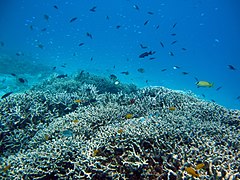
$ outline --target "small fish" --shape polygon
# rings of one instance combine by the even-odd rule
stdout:
[[[208,88],[213,87],[213,83],[212,83],[205,81],[199,81],[196,83],[197,87],[210,87]]]
[[[205,98],[206,97],[205,94],[203,94],[201,95]]]
[[[162,69],[161,71],[163,72],[167,70],[168,69]]]
[[[120,134],[123,133],[124,130],[123,129],[119,129],[117,132]]]
[[[228,65],[228,68],[231,70],[238,70],[232,65]]]
[[[3,99],[7,97],[13,93],[14,92],[9,92],[5,94],[0,98]]]
[[[108,16],[106,16],[106,19],[109,20],[111,18]]]
[[[45,14],[44,15],[44,19],[48,21],[49,20],[49,16]]]
[[[93,7],[88,11],[95,12],[96,12],[96,8],[98,7],[95,6]]]
[[[197,81],[195,82],[197,82],[200,80],[196,77],[193,78]]]
[[[47,29],[48,28],[45,28],[41,29],[41,32],[45,32]]]
[[[73,119],[73,123],[77,124],[78,122],[79,124],[79,120],[75,119],[74,121]]]
[[[184,75],[190,74],[187,72],[182,72],[183,76]]]
[[[143,58],[147,56],[155,54],[155,51],[148,51],[150,52],[145,52],[139,55],[139,58]]]
[[[66,65],[61,65],[61,67],[66,68]]]
[[[173,23],[172,29],[176,27],[177,23],[175,23],[174,25]]]
[[[81,103],[83,101],[79,99],[78,99],[73,101],[76,103]]]
[[[149,60],[153,60],[157,58],[154,57],[150,57]]]
[[[169,54],[170,56],[174,56],[173,52],[170,51]]]
[[[127,71],[125,72],[121,72],[121,74],[129,75],[129,72]]]
[[[109,77],[111,78],[109,79],[116,81],[117,80],[117,76],[113,74],[112,73]]]
[[[172,42],[171,45],[175,44],[177,41],[176,40]]]
[[[93,57],[91,57],[90,60],[91,62],[93,59]]]
[[[214,99],[210,99],[211,101],[215,103],[216,101]]]
[[[172,106],[168,108],[170,111],[175,111],[176,109],[176,107]]]
[[[77,17],[74,17],[68,22],[71,23],[77,20]]]
[[[235,99],[240,100],[240,96],[239,96]]]
[[[16,77],[16,74],[12,73],[10,74],[15,77]]]
[[[128,119],[132,119],[133,118],[133,114],[132,114],[129,113],[125,115],[125,118]]]
[[[85,43],[80,43],[79,46],[83,46],[84,44]]]
[[[136,5],[133,5],[133,8],[137,9],[135,10],[139,10],[139,9],[138,5],[134,4]]]
[[[180,69],[180,67],[178,66],[173,66],[173,69],[177,70],[175,69]]]
[[[38,46],[41,50],[42,49],[45,47],[41,44],[38,44]]]
[[[202,169],[205,165],[204,163],[200,163],[196,165],[196,170]]]
[[[184,51],[188,50],[186,48],[182,48],[183,52]]]
[[[159,29],[160,26],[158,24],[155,29]]]
[[[216,87],[216,91],[218,91],[223,87],[221,86],[217,88]]]
[[[176,33],[172,33],[171,36],[176,36]]]
[[[22,78],[18,78],[18,81],[21,83],[25,83],[27,81]]]
[[[199,177],[200,176],[196,170],[194,168],[190,167],[185,167],[185,170],[186,172],[194,177]]]
[[[141,43],[140,46],[142,49],[146,49],[147,47],[148,46],[143,46]]]
[[[147,14],[153,15],[154,13],[150,11],[146,13],[149,13]]]
[[[3,47],[4,46],[4,42],[2,41],[0,41],[0,46]]]
[[[136,70],[139,71],[137,72],[143,73],[146,71],[142,68],[140,68]]]
[[[33,26],[31,24],[29,27],[31,31],[33,30]]]
[[[16,55],[19,56],[24,56],[24,53],[20,52],[17,52]]]
[[[11,168],[11,164],[10,164],[6,166],[5,166],[2,171],[5,173]]]
[[[57,75],[59,76],[55,77],[61,79],[67,77],[67,74],[64,75],[63,73],[62,75]]]
[[[93,39],[92,34],[91,35],[88,31],[86,34],[89,38]]]
[[[163,48],[164,48],[164,45],[161,41],[160,43]]]
[[[116,29],[118,29],[122,26],[118,25],[117,24]]]
[[[51,69],[54,70],[56,69],[56,66],[55,66]]]
[[[144,22],[144,26],[148,24],[149,20],[148,20]]]
[[[56,9],[58,9],[58,6],[54,5],[53,7]]]

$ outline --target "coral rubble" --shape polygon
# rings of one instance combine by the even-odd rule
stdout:
[[[0,151],[1,155],[0,168],[0,177],[5,178],[10,177],[14,179],[151,179],[222,179],[236,179],[240,177],[239,130],[240,114],[239,110],[229,110],[214,103],[202,101],[192,95],[167,89],[162,87],[150,87],[139,89],[132,85],[115,84],[109,80],[82,72],[72,78],[60,79],[52,78],[33,88],[25,93],[13,94],[0,102],[1,111],[0,138]]]

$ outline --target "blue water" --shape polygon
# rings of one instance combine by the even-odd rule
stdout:
[[[239,0],[214,0],[210,1],[192,0],[134,0],[90,0],[77,0],[73,1],[51,0],[32,1],[28,0],[1,0],[0,5],[0,42],[5,43],[0,46],[0,53],[6,55],[15,57],[17,62],[24,60],[32,64],[40,63],[50,68],[54,67],[63,73],[71,74],[81,69],[107,77],[111,74],[115,74],[121,82],[134,83],[140,87],[147,86],[163,86],[173,89],[193,92],[200,97],[210,101],[213,100],[227,108],[240,109],[240,102],[237,98],[240,94],[239,88],[240,62],[240,41]],[[196,88],[196,79],[215,83],[213,88]],[[157,51],[154,55],[139,59],[139,55],[147,51]],[[137,68],[145,68],[145,73],[138,73]],[[229,70],[228,65],[234,66],[237,70]],[[23,56],[16,56],[16,52],[22,52]],[[77,17],[76,21],[70,22],[73,17]],[[95,13],[89,10],[95,6]],[[93,38],[88,37],[85,33],[90,33]],[[128,71],[129,75],[122,74],[123,71]],[[141,49],[140,44],[148,48]],[[175,56],[170,56],[168,52],[172,52]],[[215,91],[217,87],[222,87],[219,91]],[[160,45],[160,41],[164,44],[164,48]],[[149,60],[149,57],[153,57],[157,59]],[[179,65],[179,69],[172,68]],[[182,72],[189,73],[183,76]],[[174,40],[178,42],[171,45]],[[79,46],[80,42],[85,45]]]

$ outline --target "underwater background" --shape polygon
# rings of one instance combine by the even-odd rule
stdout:
[[[239,83],[240,56],[239,35],[240,29],[239,12],[240,2],[236,0],[227,1],[223,0],[202,1],[198,0],[164,0],[160,1],[154,0],[149,1],[143,0],[107,0],[103,1],[97,0],[66,1],[62,0],[44,0],[40,1],[22,0],[1,0],[0,5],[0,63],[0,90],[1,96],[9,92],[21,92],[53,74],[70,74],[83,70],[101,76],[108,77],[112,74],[116,76],[121,83],[133,83],[139,87],[152,86],[163,86],[175,90],[190,91],[200,97],[209,101],[213,101],[228,108],[239,109],[240,102]],[[213,87],[196,87],[197,80],[213,83]],[[153,52],[144,58],[138,58],[143,52]],[[25,83],[19,82],[19,77],[23,79]]]

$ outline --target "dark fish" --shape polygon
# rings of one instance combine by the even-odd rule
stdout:
[[[162,69],[161,71],[163,72],[167,70],[168,69]]]
[[[136,10],[140,10],[139,9],[138,5],[133,5],[133,9],[134,7]]]
[[[91,8],[90,11],[95,12],[96,12],[96,6],[95,6]]]
[[[93,59],[93,57],[91,57],[90,60],[91,62]]]
[[[9,92],[5,94],[0,98],[3,99],[7,97],[13,93],[14,92]]]
[[[45,32],[47,29],[48,28],[45,28],[41,29],[41,32]]]
[[[29,27],[31,31],[33,30],[33,26],[31,24]]]
[[[161,26],[157,25],[156,28],[157,29]]]
[[[25,83],[27,81],[22,78],[18,78],[18,81],[21,83]]]
[[[143,58],[147,56],[155,54],[155,51],[148,51],[150,52],[145,52],[139,55],[139,58]]]
[[[121,72],[121,74],[129,75],[129,72],[127,71],[125,72]]]
[[[49,20],[49,16],[45,14],[44,15],[44,19],[48,21]]]
[[[174,33],[172,33],[171,36],[176,36],[176,34]]]
[[[70,23],[71,23],[77,20],[77,17],[72,18],[69,22]]]
[[[148,14],[153,15],[154,13],[149,11],[148,13],[147,11]]]
[[[144,26],[148,24],[149,20],[148,20],[144,22]]]
[[[193,78],[197,81],[195,82],[199,82],[199,79],[196,77]]]
[[[141,43],[140,46],[142,49],[146,49],[147,47],[148,46],[143,46]]]
[[[235,99],[240,100],[240,96],[239,96]]]
[[[190,74],[187,72],[182,72],[183,76],[184,75]]]
[[[161,41],[160,43],[163,48],[164,48],[164,45]]]
[[[116,29],[118,29],[122,26],[118,25],[117,24]]]
[[[175,28],[177,24],[176,22],[175,24],[173,24],[172,28]]]
[[[117,81],[117,76],[113,74],[112,74],[108,77],[110,77],[110,79],[115,81],[116,79]]]
[[[154,57],[150,57],[149,60],[153,60],[157,58]]]
[[[206,97],[205,94],[203,94],[201,95],[205,98]]]
[[[175,44],[177,41],[176,40],[172,42],[171,45]]]
[[[188,50],[186,48],[182,48],[183,52],[184,51]]]
[[[38,46],[41,50],[42,49],[45,47],[41,44],[38,44]]]
[[[16,77],[16,74],[12,73],[9,73],[13,76]]]
[[[93,39],[92,34],[91,34],[88,32],[85,34],[92,39]]]
[[[53,7],[56,9],[58,9],[58,6],[54,5]]]
[[[143,73],[146,71],[142,68],[140,68],[136,70],[139,71],[137,72]]]
[[[3,47],[4,46],[4,42],[2,41],[0,41],[0,46]]]
[[[59,75],[55,78],[59,78],[59,79],[67,77],[67,74],[64,75],[64,74],[60,75]]]
[[[231,70],[238,70],[232,65],[228,65],[228,68]]]
[[[216,91],[218,91],[223,87],[221,86],[217,88],[216,87]]]
[[[20,52],[17,52],[16,55],[19,56],[24,56],[24,53]]]
[[[215,103],[216,101],[214,99],[210,99],[211,101]]]
[[[61,67],[66,68],[66,65],[61,65]]]
[[[170,51],[169,54],[170,56],[174,56],[173,52]]]
[[[55,66],[51,69],[54,70],[56,69],[56,66]]]
[[[80,43],[79,46],[83,46],[84,44],[85,43]]]
[[[106,16],[106,19],[109,20],[110,19],[109,16]]]

